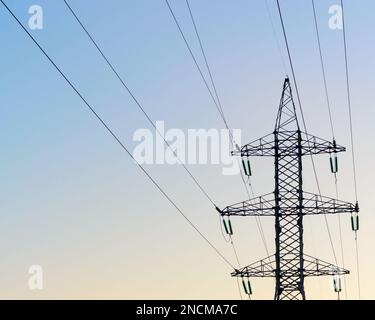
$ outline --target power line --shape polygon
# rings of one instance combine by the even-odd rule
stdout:
[[[263,228],[262,223],[259,217],[256,216],[255,219],[258,230],[260,234],[261,240],[265,249],[267,257],[269,257],[270,256]],[[248,186],[248,185],[246,182],[243,174],[242,171],[240,172],[241,178],[245,187],[246,192],[249,199],[250,200],[255,198],[255,195],[251,183],[249,183],[252,196],[251,198],[250,193]]]
[[[225,117],[222,105],[218,93],[213,76],[211,70],[203,45],[201,38],[199,34],[198,30],[192,11],[188,0],[186,0],[186,2],[189,12],[190,16],[200,47],[205,63],[210,78],[211,84],[214,90],[215,95],[222,115],[223,115],[224,119]]]
[[[358,291],[358,295],[359,301],[361,298],[361,293],[360,276],[360,269],[359,254],[358,243],[358,239],[356,235],[355,242],[356,254],[356,258],[357,276]]]
[[[287,78],[289,78],[286,63],[283,55],[281,46],[274,22],[268,0],[265,0],[264,2],[266,6],[268,16],[272,30],[275,42],[276,43],[280,59],[281,64],[282,62],[283,68]],[[309,231],[311,232],[313,249],[314,253],[316,253],[315,245],[314,240],[314,234],[312,230],[310,225],[308,225]]]
[[[276,0],[279,14],[280,20],[282,27],[285,43],[291,68],[293,79],[294,84],[296,91],[299,107],[304,128],[306,135],[307,133],[307,128],[306,123],[303,112],[301,100],[297,84],[293,63],[290,50],[283,17],[280,5],[279,0]],[[331,246],[336,264],[337,264],[337,258],[333,242],[332,236],[326,215],[324,215],[325,222]],[[312,164],[315,179],[320,197],[321,197],[321,191],[314,160],[312,156],[310,156]]]
[[[327,154],[346,151],[344,147],[333,145],[328,141],[309,135],[309,140],[312,144],[307,144],[303,137],[298,123],[297,110],[294,103],[290,79],[285,78],[275,126],[273,133],[246,145],[240,153],[245,157],[274,157],[274,176],[275,188],[273,192],[260,197],[256,203],[245,201],[230,205],[221,210],[221,215],[228,218],[230,231],[230,217],[234,216],[243,217],[251,217],[255,215],[263,217],[275,216],[275,254],[271,262],[267,262],[263,259],[242,268],[231,274],[235,277],[276,277],[275,300],[292,300],[305,299],[305,277],[310,276],[319,276],[328,275],[341,276],[349,273],[349,271],[304,254],[304,235],[303,217],[309,215],[315,216],[320,214],[353,213],[358,211],[356,205],[346,202],[305,192],[303,188],[303,157],[308,155]],[[340,291],[336,282],[335,291]],[[247,172],[251,171],[249,165]]]
[[[352,158],[353,179],[354,181],[354,189],[355,193],[356,201],[358,201],[357,182],[356,168],[355,159],[354,137],[353,128],[352,116],[351,97],[351,90],[349,76],[348,59],[347,48],[346,31],[345,27],[344,8],[344,4],[343,0],[341,0],[341,4],[343,15],[342,14],[343,22],[343,31],[344,49],[345,61],[346,81],[347,89],[348,109],[349,113],[350,131],[351,146]]]
[[[313,0],[312,0],[312,4],[314,19],[316,33],[318,45],[320,60],[323,78],[324,84],[326,101],[328,110],[329,118],[333,140],[335,140],[335,136],[334,129],[332,114],[331,107],[328,90],[325,67],[323,58],[322,49],[319,30],[318,25],[316,11],[315,5],[315,1]]]
[[[214,79],[213,79],[209,64],[203,46],[193,14],[189,4],[189,0],[186,0],[191,18],[201,49],[206,65],[211,81],[215,93],[221,110],[224,117],[223,108],[219,97],[217,91]],[[249,199],[255,198],[255,194],[251,183],[250,176],[248,179],[248,183],[246,182],[242,171],[240,171],[241,179],[244,185],[247,194]],[[269,252],[266,240],[263,229],[262,223],[259,217],[255,217],[255,220],[266,252],[267,256],[269,256]],[[250,195],[248,185],[249,182],[252,198]],[[238,145],[233,140],[234,148]]]
[[[312,5],[316,35],[317,39],[319,54],[325,92],[326,101],[329,117],[329,119],[333,141],[335,141],[335,132],[334,128],[330,102],[327,82],[326,75],[325,66],[322,51],[319,29],[317,19],[316,9],[314,0],[312,0]],[[341,217],[339,214],[338,216],[339,236],[341,252],[342,263],[342,267],[345,268],[344,248],[343,243],[342,230],[341,221]],[[337,199],[339,194],[338,191],[338,181],[337,172],[334,172],[335,192]],[[347,299],[347,283],[345,275],[344,277],[345,292],[345,296]]]
[[[224,232],[223,227],[222,221],[220,216],[217,217],[219,217],[219,221],[221,234],[225,242],[230,244],[234,253],[239,270],[241,266],[239,258],[236,247],[235,246],[232,235],[228,234],[228,238],[226,237]],[[238,289],[239,295],[241,300],[243,300],[240,286],[238,278],[237,277],[236,282]]]
[[[102,56],[128,93],[130,94],[134,101],[158,133],[164,140],[167,146],[171,149],[175,156],[179,161],[201,190],[211,202],[212,204],[216,206],[206,192],[192,175],[190,171],[186,167],[178,158],[176,153],[171,148],[169,144],[160,133],[144,109],[124,81],[108,58],[104,53],[103,50],[94,39],[72,8],[66,0],[64,2],[69,10],[73,15],[86,34]],[[212,86],[213,86],[215,95],[217,99],[222,116],[225,118],[221,103],[212,74],[204,49],[190,6],[188,0],[186,1],[190,14],[200,45],[210,77]],[[240,266],[238,254],[236,249],[232,237],[229,240],[233,249],[235,256],[239,266]],[[262,238],[264,239],[264,234]]]
[[[198,30],[192,11],[188,0],[186,0],[187,5],[190,15],[195,31],[196,35],[198,39],[202,54],[204,58],[206,66],[211,82],[212,86],[213,86],[217,101],[224,118],[225,118],[222,105],[216,87],[215,82],[213,78],[211,69],[208,62],[207,56],[206,56],[202,41],[200,36]],[[258,225],[259,230],[261,235],[262,241],[265,247],[267,254],[268,257],[269,255],[268,250],[263,230],[261,222],[259,218],[260,217],[256,217],[256,222]],[[241,178],[248,194],[249,199],[251,198],[248,189],[247,184],[244,178],[242,171],[239,173],[241,174]],[[250,183],[252,194],[253,199],[255,196],[254,192]],[[247,178],[250,180],[250,177]]]
[[[172,8],[167,0],[165,0],[171,14],[184,42],[205,85],[220,115],[229,133],[231,133],[226,119],[216,85],[213,76],[202,41],[198,29],[191,7],[188,0],[186,0],[186,3],[190,16],[199,44],[202,55],[204,59],[207,70],[210,80],[216,99],[214,97],[206,79],[188,42],[184,33]],[[260,221],[259,217],[255,217],[256,222],[267,256],[269,256],[269,253],[263,230],[261,221]],[[232,238],[231,235],[229,239],[233,249],[239,268],[240,264],[237,251]],[[250,200],[251,198],[246,182],[241,171],[241,178],[247,193]],[[234,148],[239,148],[235,141],[235,140],[232,134],[231,137]],[[253,197],[255,197],[251,184],[250,184]],[[236,285],[239,285],[238,280]],[[241,300],[242,296],[240,292]]]
[[[243,300],[242,293],[241,292],[240,283],[238,278],[236,278],[236,281],[238,290],[240,297],[241,300]]]
[[[118,79],[126,90],[130,95],[138,107],[146,117],[151,125],[153,126],[156,131],[162,138],[167,146],[173,153],[179,162],[184,168],[189,175],[212,204],[216,207],[216,206],[212,199],[199,183],[196,179],[182,162],[166,140],[159,131],[150,117],[141,105],[138,99],[136,99],[134,93],[130,89],[128,85],[126,85],[124,80],[116,69],[113,64],[105,54],[103,50],[87,29],[77,14],[69,4],[68,1],[64,0],[64,2],[67,7],[79,24],[96,48],[108,65]],[[206,64],[210,74],[211,82],[213,84],[218,103],[219,103],[220,109],[223,115],[221,103],[219,98],[209,65],[197,29],[196,30],[201,46],[202,52],[205,58]],[[233,240],[231,237],[228,239],[232,247],[239,267],[240,267],[239,259],[237,251],[233,242]],[[196,29],[195,23],[188,1],[187,0],[187,4]],[[226,241],[221,225],[221,231],[224,238]],[[240,295],[241,299],[242,297],[241,293]]]
[[[345,270],[345,261],[344,250],[343,241],[342,228],[341,217],[339,213],[338,217],[339,233],[340,246],[341,250],[342,264],[342,266]],[[346,300],[348,297],[347,293],[348,289],[346,277],[344,274],[345,297]],[[336,198],[338,198],[338,193],[337,182],[336,185]]]
[[[267,9],[268,16],[272,30],[273,34],[277,47],[279,53],[280,59],[283,65],[285,74],[287,75],[288,74],[286,64],[283,56],[280,42],[276,31],[275,24],[274,24],[268,0],[265,0],[266,9]]]
[[[197,180],[177,156],[176,152],[172,149],[170,145],[162,135],[159,131],[150,117],[141,105],[139,101],[135,97],[135,96],[125,82],[108,58],[104,53],[102,48],[98,44],[79,18],[75,11],[72,8],[66,0],[64,2],[69,10],[82,28],[91,41],[104,59],[110,68],[127,91],[130,95],[136,104],[143,113],[149,122],[154,128],[156,131],[162,138],[167,146],[173,153],[179,162],[200,189],[211,203],[216,207],[216,206],[212,199],[199,183]],[[239,260],[237,252],[232,239],[230,238],[229,240],[233,248],[233,249],[237,261],[239,265]],[[217,97],[219,102],[220,108],[222,110],[221,104],[217,94],[216,87],[215,88],[215,93]],[[210,76],[213,82],[211,71],[210,72]],[[207,67],[209,68],[208,63],[206,58]],[[202,52],[204,52],[202,46]]]
[[[344,53],[345,59],[346,82],[347,88],[348,109],[349,113],[350,133],[351,144],[352,162],[354,190],[357,203],[358,203],[357,180],[356,169],[356,163],[354,143],[353,123],[352,118],[351,95],[350,91],[351,91],[349,76],[348,58],[347,49],[346,30],[345,25],[344,2],[345,1],[341,0],[343,28]],[[361,299],[360,273],[360,266],[359,259],[358,244],[357,231],[355,231],[356,235],[355,237],[356,249],[357,274],[358,294],[359,299]]]
[[[175,150],[173,150],[170,144],[160,132],[153,121],[150,117],[134,94],[130,89],[118,72],[107,56],[106,56],[101,48],[79,18],[75,12],[66,0],[63,0],[65,4],[74,17],[96,48],[112,71],[131,97],[137,106],[141,111],[147,119],[148,121],[155,130],[159,136],[163,139],[167,147],[172,151],[178,162],[184,169],[197,186],[209,201],[216,207],[215,203],[209,195],[207,191],[201,185],[198,180],[191,172],[187,167],[179,158]]]
[[[185,35],[171,6],[170,5],[168,0],[165,0],[170,12],[184,42],[204,83],[228,131],[230,135],[231,134],[223,109],[218,93],[210,66],[208,62],[207,56],[204,49],[203,43],[200,36],[197,25],[188,0],[186,2],[189,12],[190,16],[200,47],[206,66],[214,92],[216,96],[216,100],[201,69]],[[269,256],[268,246],[267,245],[264,234],[261,221],[260,221],[259,217],[255,217],[256,223],[261,236],[262,240],[267,256]],[[246,191],[250,200],[251,198],[246,182],[244,179],[242,172],[241,173],[241,178],[244,184]],[[231,137],[234,147],[236,148],[238,147],[232,134]],[[255,197],[253,190],[252,189],[253,197]]]
[[[214,96],[203,73],[193,52],[178,21],[170,4],[168,0],[165,0],[165,2],[177,27],[182,38],[188,50],[201,77],[203,82],[204,82],[205,86],[209,93],[214,103],[216,108],[218,111],[231,138],[234,144],[234,138],[229,128],[228,124],[224,115],[221,110],[219,105]]]
[[[190,225],[211,248],[220,256],[222,260],[232,268],[235,269],[234,267],[225,257],[207,238],[195,225],[183,212],[161,187],[152,177],[148,172],[142,165],[138,163],[131,153],[112,130],[108,125],[88,102],[79,91],[75,86],[47,53],[30,33],[22,24],[21,22],[9,7],[5,3],[3,0],[0,0],[3,5],[15,20],[18,24],[26,33],[29,37],[58,72],[78,96],[94,116],[101,124],[117,143],[128,155],[142,171],[147,177],[157,188],[162,194],[170,203]]]
[[[227,127],[228,131],[230,131],[227,125],[227,121],[224,113],[223,108],[214,79],[208,60],[201,37],[199,33],[197,25],[190,5],[189,0],[186,0],[186,3],[189,13],[195,32],[196,36],[198,40],[201,52],[205,62],[206,67],[214,93],[215,93],[216,99],[220,109],[223,119],[225,119],[225,124]],[[261,221],[260,221],[259,217],[256,217],[256,222],[261,238],[268,257],[269,255],[268,249],[263,230]],[[232,235],[229,236],[231,245],[237,261],[238,267],[239,269],[241,266],[238,253]],[[243,183],[249,198],[251,198],[248,189],[246,182],[244,179],[242,171],[240,171],[241,179]],[[233,137],[232,139],[234,148],[236,148],[236,143]],[[253,195],[253,199],[255,196],[251,184],[250,184]],[[236,279],[239,288],[239,281],[240,280]],[[239,289],[241,299],[242,299],[242,295]]]

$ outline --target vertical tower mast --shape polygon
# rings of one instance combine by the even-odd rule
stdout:
[[[240,151],[232,153],[235,155],[240,155],[246,163],[253,156],[269,156],[274,158],[275,170],[275,189],[272,193],[229,206],[222,210],[218,209],[222,217],[239,216],[275,216],[275,254],[234,272],[231,276],[242,277],[275,277],[276,281],[274,300],[302,300],[306,299],[304,284],[304,280],[306,276],[339,275],[348,274],[349,271],[304,254],[303,241],[303,217],[306,215],[346,213],[359,212],[358,205],[310,193],[303,191],[302,156],[343,152],[346,148],[300,131],[290,83],[288,77],[284,83],[274,132],[242,147]]]
[[[305,299],[303,267],[303,216],[302,207],[303,203],[302,184],[302,139],[295,108],[293,101],[289,79],[285,79],[284,85],[274,132],[275,158],[275,243],[276,251],[275,255],[276,263],[276,282],[275,299],[280,299],[289,297]],[[295,270],[291,274],[290,270]]]

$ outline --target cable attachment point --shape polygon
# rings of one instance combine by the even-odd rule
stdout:
[[[333,278],[333,280],[334,292],[337,293],[338,297],[338,300],[340,300],[340,293],[342,292],[342,288],[341,277],[339,275],[335,275]]]
[[[331,154],[330,155],[330,163],[331,171],[334,175],[335,174],[338,172],[338,160],[337,153],[336,148],[337,150],[337,145],[335,140],[333,140],[333,145],[334,153],[333,158]]]
[[[358,214],[359,210],[359,206],[358,201],[356,201],[355,208],[355,212],[357,212]]]
[[[250,164],[250,160],[248,156],[246,159],[243,157],[242,158],[242,163],[245,175],[249,177],[252,176],[251,166]]]
[[[247,278],[246,282],[244,278],[242,278],[242,286],[243,284],[244,291],[249,297],[249,299],[252,294],[252,289],[250,281],[250,280],[251,279]]]
[[[353,214],[352,212],[351,219],[351,223],[352,229],[355,233],[356,232],[359,230],[359,217],[358,212],[354,212]]]
[[[223,217],[223,223],[226,233],[230,236],[234,235],[233,234],[233,231],[231,222],[229,218],[228,218],[227,222]]]

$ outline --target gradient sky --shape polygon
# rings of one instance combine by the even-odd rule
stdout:
[[[188,298],[237,299],[239,295],[235,280],[229,277],[230,270],[177,213],[84,107],[79,99],[5,10],[0,5],[1,55],[0,64],[1,192],[0,211],[0,298],[48,298],[181,299]],[[166,6],[164,0],[110,1],[70,0],[71,4],[154,120],[165,120],[167,128],[224,128],[218,114],[196,70]],[[242,141],[247,142],[272,132],[285,73],[279,54],[264,1],[190,0],[230,126],[242,129]],[[135,129],[151,127],[110,71],[61,0],[7,0],[8,4],[27,27],[29,5],[38,4],[44,8],[44,29],[31,32],[131,150],[135,145],[131,138]],[[373,15],[375,4],[372,0],[346,0],[346,12],[359,195],[361,214],[359,240],[362,298],[373,299],[375,257],[373,247],[375,243],[372,194],[374,177],[374,89],[375,51]],[[310,1],[282,0],[281,5],[284,13],[303,106],[309,132],[323,138],[331,137]],[[146,167],[184,211],[234,264],[235,259],[229,245],[222,239],[217,213],[179,166],[155,165]],[[346,95],[342,32],[328,28],[328,8],[340,1],[316,0],[337,142],[350,148],[349,123]],[[246,194],[238,176],[222,176],[220,165],[196,165],[189,167],[221,207],[246,199]],[[267,257],[253,218],[232,219],[241,265]],[[334,262],[323,217],[307,217],[305,225],[305,252],[327,261]],[[355,247],[349,216],[342,216],[345,266],[353,272],[347,278],[349,298],[357,298]],[[273,165],[271,159],[254,159],[253,164],[253,182],[255,194],[273,192]],[[350,151],[339,156],[339,199],[354,201]],[[330,278],[307,278],[306,283],[307,297],[313,299],[335,299]],[[171,4],[197,56],[199,49],[184,0],[172,0]],[[334,185],[327,156],[320,156],[316,161],[323,195],[334,196]],[[44,271],[44,290],[30,291],[27,285],[29,265],[40,264]],[[254,299],[273,298],[274,282],[269,280],[253,280]],[[341,263],[337,217],[329,217],[337,256]],[[264,218],[264,224],[268,245],[273,253],[274,231],[272,218]],[[310,163],[305,161],[305,190],[316,192]],[[280,41],[281,37],[275,2],[270,0],[270,6]]]

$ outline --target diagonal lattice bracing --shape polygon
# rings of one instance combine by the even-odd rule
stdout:
[[[338,267],[332,264],[318,259],[308,255],[303,255],[304,265],[304,273],[305,277],[314,276],[341,275],[349,274],[349,271],[341,267]],[[267,277],[275,277],[276,262],[275,261],[275,256],[271,256],[256,262],[250,265],[235,271],[231,273],[232,276],[237,277],[256,277],[260,278]],[[283,271],[283,275],[295,274],[296,270],[292,269]]]
[[[340,146],[333,143],[333,142],[322,139],[303,132],[301,132],[301,138],[302,156],[310,155],[314,155],[330,153],[338,153],[346,151],[345,147]],[[246,145],[241,148],[240,151],[233,151],[232,155],[248,157],[246,156],[268,156],[273,157],[275,156],[274,141],[274,134],[269,134]],[[293,137],[294,132],[285,131],[278,134],[282,137],[284,141],[289,139],[291,141],[295,141],[295,137]],[[290,147],[279,146],[283,151],[284,155],[297,155],[297,150]]]
[[[275,220],[275,255],[233,272],[231,276],[240,277],[276,277],[276,282],[274,298],[278,300],[294,300],[305,299],[304,279],[308,276],[337,275],[350,273],[348,271],[303,254],[303,217],[307,215],[330,214],[359,212],[358,205],[303,191],[302,174],[302,156],[342,152],[346,149],[335,143],[301,132],[299,126],[289,79],[285,79],[274,132],[242,147],[232,154],[243,157],[262,156],[273,156],[275,165],[275,187],[274,192],[229,206],[219,211],[222,216],[272,216]]]
[[[303,214],[306,215],[327,214],[348,213],[358,212],[358,208],[351,203],[328,197],[321,196],[313,193],[303,192]],[[274,216],[275,212],[275,205],[274,192],[266,195],[258,197],[226,207],[226,208],[220,211],[221,215],[226,216]],[[289,207],[296,201],[298,200],[298,194],[292,192],[290,198],[284,203]],[[297,214],[297,208],[295,208],[294,214]]]

